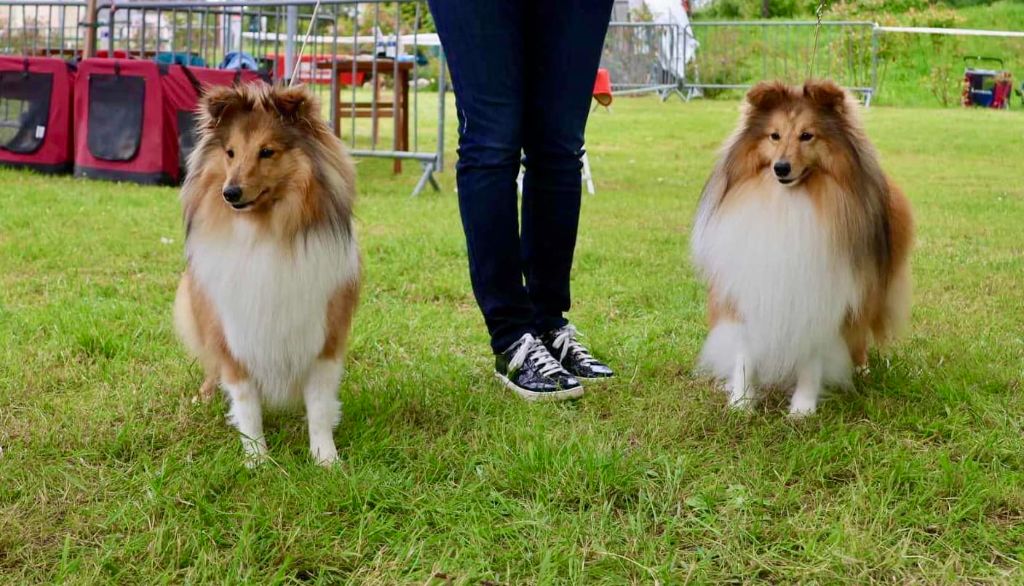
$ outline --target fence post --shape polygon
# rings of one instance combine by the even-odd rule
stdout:
[[[338,62],[338,39],[339,31],[338,22],[339,18],[338,13],[338,6],[333,6],[332,11],[333,35],[330,58],[331,70],[331,82],[329,111],[331,127],[340,138],[340,125],[338,108],[339,84],[340,69]],[[315,75],[319,75],[315,64],[310,64]],[[353,25],[353,35],[358,35],[358,27]],[[354,86],[354,80],[352,82]]]
[[[872,23],[871,59],[871,88],[866,101],[866,107],[870,107],[870,103],[877,88],[878,82],[877,78],[879,45],[878,36],[879,32],[877,23]]]
[[[680,70],[682,73],[682,78],[680,81],[681,89],[688,91],[686,87],[689,81],[688,62],[688,32],[689,24],[685,26],[680,26],[683,34],[683,41],[682,64]]]
[[[439,73],[437,90],[439,103],[437,150],[437,169],[440,173],[444,168],[444,149],[446,94],[447,90],[447,66],[445,53],[443,47],[439,47],[438,60]]]
[[[293,4],[287,7],[286,12],[285,60],[284,75],[286,81],[291,79],[293,72],[293,66],[300,65],[294,63],[295,55],[295,39],[298,32],[298,6]]]
[[[107,13],[108,21],[107,27],[108,33],[107,37],[108,55],[112,57],[114,55],[115,43],[115,37],[116,13],[117,7],[115,3],[109,2],[107,8]],[[126,33],[130,40],[130,16],[131,14],[130,7],[126,14]],[[99,15],[99,8],[97,14],[97,20]]]
[[[85,44],[83,48],[83,58],[90,58],[95,56],[96,46],[96,39],[98,3],[97,0],[86,0],[85,22],[81,24],[86,27]]]
[[[768,29],[767,25],[761,24],[763,45],[762,50],[762,72],[761,79],[764,80],[768,78],[768,68],[767,64],[768,46]],[[813,55],[812,57],[812,69],[813,67]],[[813,71],[811,75],[813,76]]]

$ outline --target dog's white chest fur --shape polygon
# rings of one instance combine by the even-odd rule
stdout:
[[[301,397],[300,387],[323,347],[326,336],[326,317],[328,302],[341,286],[357,278],[359,261],[355,241],[346,235],[323,232],[300,236],[288,248],[273,240],[261,238],[249,222],[237,220],[230,237],[222,238],[196,235],[189,239],[188,250],[192,274],[213,305],[222,325],[227,344],[233,356],[246,367],[265,401],[270,404],[285,404]]]
[[[722,378],[728,377],[738,352],[748,357],[757,380],[763,384],[784,384],[792,382],[798,369],[810,359],[822,359],[825,382],[845,383],[850,373],[849,357],[841,337],[841,326],[850,309],[857,306],[859,293],[851,266],[845,255],[837,254],[828,226],[816,212],[808,193],[800,187],[767,186],[762,182],[758,188],[764,193],[749,194],[737,203],[728,202],[694,238],[694,255],[697,262],[712,282],[719,296],[732,302],[742,319],[740,324],[722,323],[711,332],[702,356],[703,364]]]

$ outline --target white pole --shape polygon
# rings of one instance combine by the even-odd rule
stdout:
[[[289,80],[292,76],[295,57],[295,42],[297,34],[298,22],[298,6],[293,4],[287,7],[286,19],[285,58],[284,80]]]

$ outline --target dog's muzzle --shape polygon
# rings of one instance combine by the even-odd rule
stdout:
[[[243,191],[241,187],[236,185],[225,187],[222,193],[224,200],[235,209],[238,210],[243,209],[249,206],[252,202],[242,203]]]

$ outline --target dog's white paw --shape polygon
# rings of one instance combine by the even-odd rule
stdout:
[[[243,435],[242,439],[242,443],[245,456],[244,463],[247,468],[253,469],[263,464],[269,460],[269,451],[265,440],[262,436],[258,440],[253,440]]]
[[[756,390],[752,386],[739,382],[731,381],[728,387],[728,391],[729,395],[728,404],[731,409],[739,411],[751,411],[755,406],[758,398]]]
[[[251,470],[256,468],[266,463],[269,458],[268,454],[264,452],[254,452],[246,454],[244,461],[245,467]]]
[[[311,454],[314,460],[319,466],[326,467],[330,467],[339,461],[337,450],[334,445],[320,445],[322,446],[311,447]]]
[[[809,400],[808,398],[795,396],[790,404],[789,415],[790,418],[796,420],[803,419],[813,415],[816,413],[817,404],[815,400]]]
[[[320,458],[316,458],[316,462],[318,466],[325,468],[330,468],[339,462],[337,455]]]
[[[204,403],[210,402],[213,398],[218,387],[218,381],[212,378],[204,379],[196,398]]]
[[[855,373],[857,376],[864,377],[868,376],[871,372],[869,366],[865,364],[866,365],[859,365],[855,367]]]
[[[751,394],[740,396],[730,395],[728,403],[730,410],[741,412],[748,412],[753,411],[756,403],[755,399]]]

